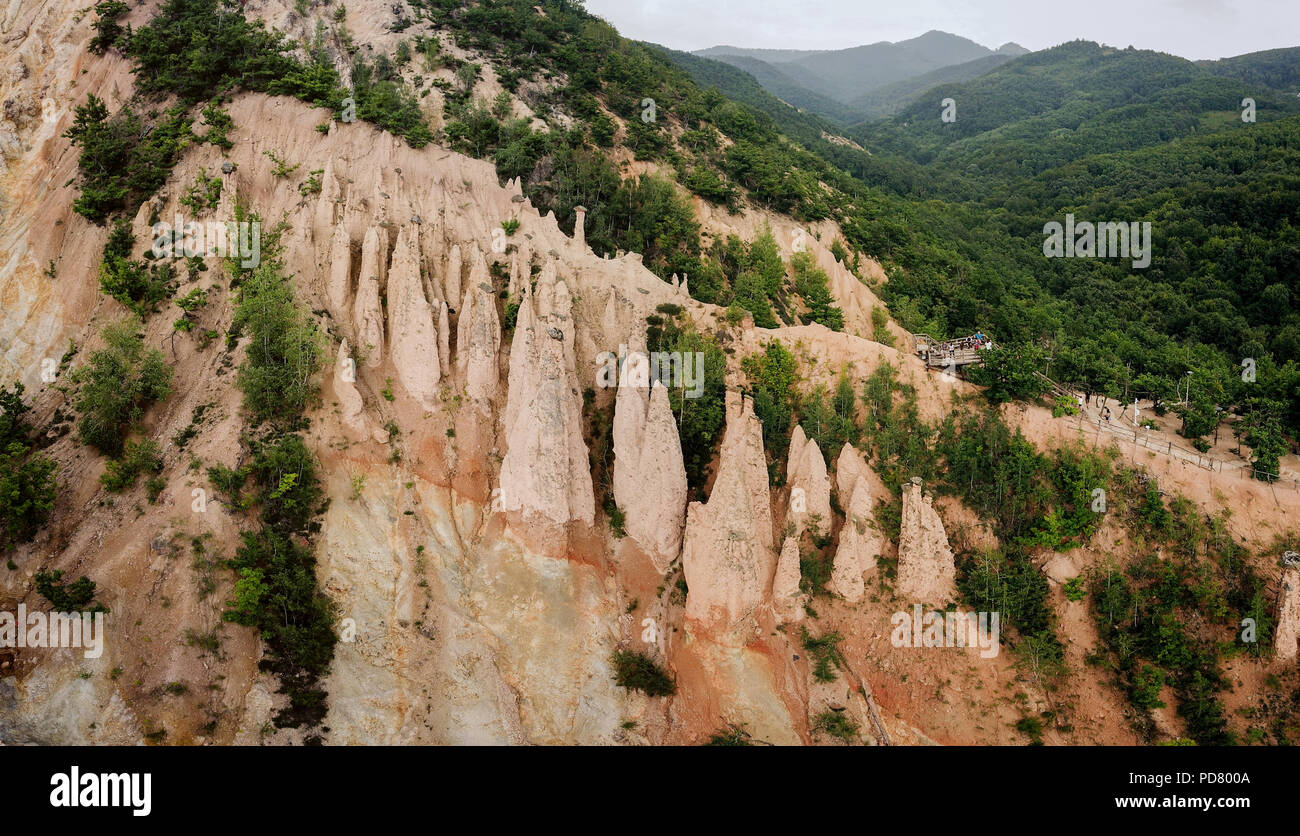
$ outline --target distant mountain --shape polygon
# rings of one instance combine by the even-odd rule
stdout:
[[[962,82],[977,78],[1012,60],[1013,56],[1006,53],[996,53],[964,63],[938,69],[922,75],[878,87],[866,94],[850,102],[846,110],[863,114],[864,120],[889,116],[901,110],[927,91],[939,85]]]
[[[782,63],[794,61],[824,52],[819,50],[795,50],[752,48],[744,48],[725,45],[721,45],[695,51],[694,54],[719,60],[727,56],[734,56],[752,58],[774,63]]]
[[[1232,58],[1212,69],[1169,54],[1076,41],[1012,59],[973,80],[945,85],[884,119],[849,128],[846,133],[874,154],[896,154],[953,178],[975,180],[1024,178],[1090,155],[1136,150],[1195,134],[1243,128],[1239,103],[1244,96],[1256,98],[1259,123],[1300,113],[1300,100],[1258,84],[1225,75],[1234,66],[1261,74],[1271,67],[1272,78],[1283,80],[1297,71],[1280,60],[1263,60],[1245,55],[1235,66]],[[956,122],[942,122],[939,96],[952,97],[957,103]]]
[[[1013,43],[1004,44],[997,52],[965,38],[934,30],[918,37],[894,43],[884,41],[846,49],[821,51],[745,48],[719,45],[693,54],[731,64],[750,73],[772,93],[797,106],[841,122],[850,121],[857,115],[871,115],[878,112],[861,113],[857,102],[884,85],[896,84],[946,68],[993,56],[1014,57],[1027,51]],[[974,76],[960,73],[951,78],[962,80]]]
[[[995,51],[999,54],[1014,57],[1028,53],[1032,51],[1014,42],[1007,42],[1001,46]]]
[[[850,124],[871,117],[872,113],[850,106],[810,89],[808,83],[810,72],[793,63],[777,64],[745,56],[731,55],[724,62],[751,75],[767,91],[794,107],[824,116],[842,124]],[[722,60],[719,56],[714,56],[714,60]],[[818,80],[812,76],[813,85]]]

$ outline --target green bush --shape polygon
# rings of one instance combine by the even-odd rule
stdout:
[[[128,107],[110,118],[103,101],[90,94],[85,105],[77,106],[73,124],[65,134],[79,149],[80,196],[73,203],[74,210],[95,223],[102,223],[113,212],[133,213],[143,201],[165,182],[190,137],[189,121],[181,107],[172,108],[154,124],[148,125]]]
[[[126,31],[117,21],[129,11],[127,4],[118,0],[102,0],[93,7],[99,15],[95,22],[95,34],[88,47],[90,51],[96,54],[102,54],[111,48],[124,46]]]
[[[843,663],[843,657],[837,646],[843,640],[839,632],[832,632],[820,637],[811,636],[806,627],[801,625],[801,643],[813,661],[813,676],[816,681],[824,683],[834,681],[836,677],[836,668]]]
[[[612,660],[615,670],[615,682],[621,687],[642,691],[652,697],[672,695],[676,693],[676,687],[673,681],[663,669],[645,652],[616,650]]]
[[[794,272],[795,289],[803,298],[809,309],[808,317],[810,321],[821,324],[835,331],[843,331],[843,313],[835,304],[829,286],[829,278],[825,272],[817,267],[811,255],[806,252],[794,253],[791,259],[791,265]]]
[[[0,450],[0,552],[6,551],[14,545],[30,540],[48,520],[54,506],[57,489],[55,474],[58,467],[54,462],[40,455],[28,455],[28,448],[20,442],[11,441]]]
[[[754,413],[761,421],[764,446],[770,474],[775,482],[778,469],[786,458],[798,394],[794,387],[797,377],[797,362],[792,353],[779,341],[774,339],[765,344],[763,353],[747,356],[742,362],[742,368],[750,381]]]
[[[63,570],[37,571],[34,579],[37,592],[49,601],[53,610],[57,612],[110,612],[101,604],[93,602],[97,585],[84,575],[76,581],[69,583],[62,580],[64,575]]]
[[[826,710],[817,715],[812,725],[814,731],[820,732],[848,743],[854,742],[857,738],[858,726],[844,711]]]
[[[317,327],[296,304],[292,285],[274,256],[268,257],[264,241],[263,257],[259,265],[242,281],[233,326],[250,334],[245,360],[239,368],[237,382],[244,396],[244,405],[258,420],[287,421],[295,418],[307,409],[316,396],[315,377],[322,364],[323,341]]]
[[[158,444],[151,440],[144,440],[137,443],[127,443],[120,459],[109,460],[105,472],[99,479],[107,491],[114,493],[120,493],[134,486],[140,473],[160,473],[163,467],[163,461]]]
[[[132,317],[106,326],[103,332],[106,347],[92,355],[88,365],[73,375],[80,388],[75,405],[82,416],[78,427],[81,440],[111,457],[122,453],[124,434],[139,421],[146,407],[152,402],[165,399],[170,393],[173,371],[159,350],[146,348],[139,332],[140,321]]]
[[[199,214],[209,209],[215,209],[219,204],[223,183],[220,177],[214,175],[210,177],[204,168],[200,168],[198,175],[187,191],[179,200],[182,205],[191,209],[194,213]]]
[[[142,318],[156,310],[159,303],[170,296],[174,289],[175,273],[171,264],[165,263],[151,265],[131,258],[135,240],[129,220],[122,218],[115,223],[105,245],[99,271],[100,289]]]

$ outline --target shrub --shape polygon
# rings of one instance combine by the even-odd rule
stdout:
[[[729,724],[723,728],[716,731],[711,735],[709,741],[704,745],[713,746],[750,746],[750,735],[740,726]]]
[[[91,39],[88,49],[95,54],[102,54],[111,48],[122,46],[125,42],[126,31],[117,21],[129,11],[127,5],[119,0],[103,0],[93,7],[98,14],[95,24],[95,36]]]
[[[615,650],[613,657],[616,684],[624,688],[640,690],[650,696],[668,696],[676,693],[676,685],[665,671],[645,652]]]
[[[163,467],[163,461],[158,444],[150,439],[135,443],[128,443],[120,459],[109,461],[105,472],[99,479],[107,491],[114,493],[120,493],[132,487],[141,473],[159,473]]]
[[[54,506],[57,489],[55,474],[58,466],[52,461],[40,455],[27,456],[28,449],[20,442],[12,441],[0,450],[0,551],[4,551],[16,544],[31,540],[48,519]]]
[[[85,104],[76,107],[74,123],[65,134],[80,149],[79,166],[81,195],[74,201],[73,209],[94,223],[102,223],[113,212],[131,213],[164,183],[190,136],[189,121],[180,107],[171,108],[154,125],[148,125],[128,107],[110,118],[104,102],[91,93]]]
[[[75,582],[69,583],[63,581],[64,572],[60,569],[51,571],[38,571],[34,578],[37,592],[49,601],[53,610],[57,612],[109,612],[102,604],[92,603],[95,595],[96,584],[84,575]]]
[[[170,295],[174,287],[175,272],[170,263],[149,265],[131,258],[135,240],[130,222],[120,218],[115,224],[105,244],[99,272],[99,283],[102,291],[134,312],[137,316],[144,317],[156,310],[159,303]]]
[[[773,339],[766,344],[762,353],[749,356],[742,361],[742,367],[751,384],[754,413],[761,420],[764,446],[769,463],[769,472],[774,478],[781,463],[785,460],[792,426],[796,397],[794,386],[797,378],[797,364],[793,355],[780,341]]]
[[[814,720],[813,729],[851,744],[856,740],[859,726],[842,711],[826,710],[819,714]]]
[[[237,382],[243,394],[245,407],[259,420],[290,420],[305,411],[316,395],[314,378],[322,363],[323,344],[316,326],[295,303],[293,287],[274,257],[267,257],[264,246],[263,260],[241,285],[234,326],[248,331],[250,338],[244,363],[240,366]]]
[[[149,403],[166,398],[170,393],[173,370],[167,364],[161,352],[155,349],[147,349],[138,331],[140,322],[133,317],[106,326],[102,333],[107,346],[91,356],[89,365],[75,373],[75,381],[82,385],[75,404],[82,417],[78,427],[81,440],[111,457],[122,453],[124,433],[138,421]]]
[[[809,654],[814,663],[813,670],[814,679],[819,682],[830,682],[835,680],[836,676],[835,670],[844,660],[837,646],[843,637],[837,632],[832,632],[820,637],[814,637],[810,635],[806,627],[801,625],[801,641],[804,648]]]
[[[195,134],[196,140],[214,145],[224,150],[233,149],[233,143],[227,136],[234,126],[233,121],[227,112],[220,108],[218,101],[214,101],[205,107],[202,112],[203,122],[208,126],[208,130],[202,135]]]
[[[835,331],[843,330],[843,313],[835,304],[829,286],[829,279],[826,273],[817,267],[811,255],[806,252],[795,253],[791,260],[791,265],[794,272],[795,289],[803,298],[809,309],[808,317],[812,322],[819,323]]]
[[[208,209],[214,209],[218,206],[223,184],[221,178],[216,175],[209,177],[205,169],[201,168],[196,178],[187,191],[179,200],[181,205],[189,207],[194,213],[199,214]]]

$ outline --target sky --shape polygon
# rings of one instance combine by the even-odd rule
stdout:
[[[613,24],[625,36],[683,50],[694,50],[721,44],[749,47],[800,49],[837,49],[882,41],[904,40],[935,29],[966,37],[993,49],[1011,40],[1034,51],[1081,38],[1116,46],[1158,50],[1191,59],[1213,59],[1280,47],[1300,46],[1300,0],[977,0],[781,0],[585,0],[586,9]]]

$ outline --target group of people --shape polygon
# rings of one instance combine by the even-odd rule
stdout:
[[[981,333],[976,333],[966,337],[952,339],[939,345],[939,350],[951,352],[956,351],[979,351],[993,346],[993,341]]]
[[[961,351],[976,351],[992,347],[992,340],[982,333],[977,333],[970,336],[935,344],[930,347],[930,352],[945,355],[949,355]]]
[[[1108,403],[1108,399],[1100,395],[1095,395],[1095,403],[1098,409],[1098,418],[1110,423],[1114,415]],[[1085,406],[1093,403],[1094,397],[1093,392],[1089,391],[1082,394],[1077,395],[1077,401],[1080,411],[1086,413]],[[1133,405],[1134,419],[1135,425],[1140,413],[1136,400]],[[1121,409],[1121,413],[1125,410]]]

